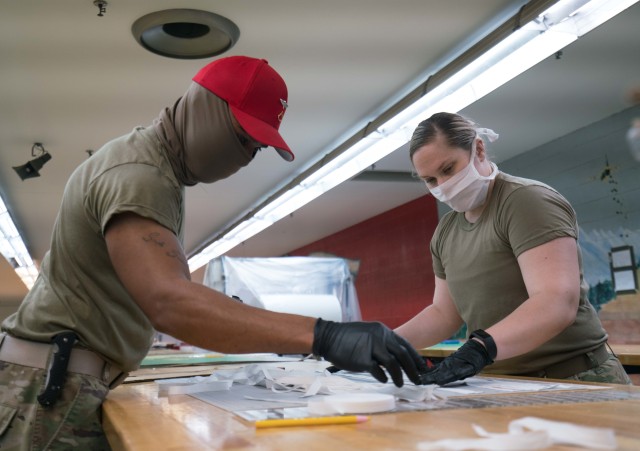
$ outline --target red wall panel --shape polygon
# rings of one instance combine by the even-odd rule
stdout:
[[[436,203],[433,197],[426,195],[289,253],[294,256],[304,256],[314,252],[328,253],[341,257],[360,261],[359,271],[355,283],[363,319],[367,321],[380,321],[392,328],[405,322],[432,302],[434,286],[432,265],[429,250],[429,242],[437,224],[438,218]]]

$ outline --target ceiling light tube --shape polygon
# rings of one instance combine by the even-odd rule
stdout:
[[[190,271],[194,271],[212,259],[226,252],[249,237],[245,234],[238,235],[232,241],[228,239],[242,221],[253,221],[252,217],[268,218],[263,228],[251,229],[257,233],[332,188],[357,174],[405,144],[420,121],[439,111],[458,112],[501,86],[544,59],[565,47],[586,33],[639,1],[635,0],[531,0],[519,13],[428,80],[362,130],[284,186],[250,213],[216,236],[211,243],[197,250],[189,260]],[[435,78],[430,90],[426,90],[431,78]]]
[[[460,73],[454,79],[448,80],[384,125],[384,127],[393,127],[399,125],[406,127],[415,128],[421,120],[439,111],[457,112],[472,104],[527,70],[540,61],[555,53],[577,39],[577,35],[550,30],[541,33],[518,48],[508,53],[507,56],[477,74],[471,74],[461,80]],[[469,73],[465,68],[464,72]]]
[[[0,252],[14,269],[25,285],[30,289],[33,285],[38,274],[38,271],[19,233],[1,196],[0,197]]]
[[[272,225],[274,221],[256,216],[252,216],[238,224],[233,228],[223,237],[212,242],[208,247],[198,254],[188,260],[188,262],[191,273],[217,256],[221,255]]]

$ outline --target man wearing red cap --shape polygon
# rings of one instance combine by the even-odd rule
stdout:
[[[403,385],[403,370],[415,384],[427,366],[409,344],[380,323],[339,323],[296,315],[277,313],[247,306],[205,286],[192,282],[183,249],[184,187],[224,179],[248,164],[260,148],[271,146],[288,162],[295,157],[277,130],[287,109],[287,87],[266,60],[237,56],[215,60],[198,73],[184,95],[170,108],[165,109],[151,127],[138,127],[129,134],[109,142],[74,171],[67,184],[52,237],[51,248],[43,260],[38,278],[17,312],[4,321],[0,341],[0,447],[4,449],[109,449],[100,422],[100,407],[109,389],[115,387],[129,371],[136,369],[148,351],[156,330],[202,348],[229,353],[272,352],[282,354],[315,354],[346,370],[369,372],[380,381],[387,381],[386,370],[396,385]]]

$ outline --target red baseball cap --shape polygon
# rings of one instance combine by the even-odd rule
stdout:
[[[232,113],[242,127],[252,138],[261,143],[274,147],[281,157],[287,161],[293,161],[294,155],[278,131],[282,119],[287,108],[288,93],[286,85],[281,76],[270,66],[266,60],[242,56],[232,56],[219,59],[208,64],[195,75],[193,81],[199,84],[227,102]]]

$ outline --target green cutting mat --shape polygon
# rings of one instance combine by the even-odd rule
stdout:
[[[231,354],[209,353],[193,353],[175,352],[177,353],[155,354],[151,354],[145,357],[141,363],[140,367],[175,366],[183,366],[199,364],[214,364],[237,363],[262,362],[295,361],[301,359],[301,357],[287,356],[280,356],[276,354]]]

